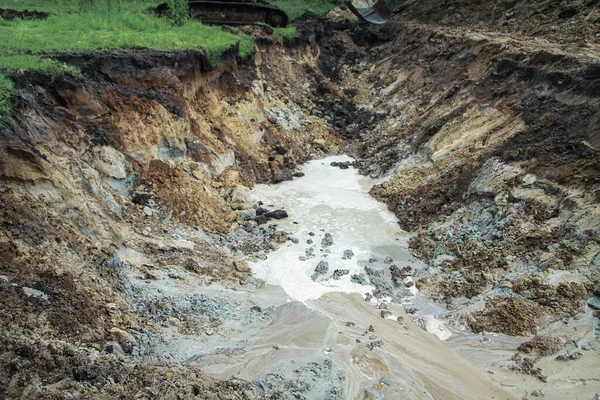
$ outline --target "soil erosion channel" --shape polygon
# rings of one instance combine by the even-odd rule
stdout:
[[[258,185],[253,191],[254,200],[288,211],[289,215],[277,228],[287,230],[291,240],[252,265],[255,276],[266,283],[233,291],[217,286],[210,287],[204,295],[237,305],[239,311],[249,304],[256,304],[249,313],[232,318],[215,334],[203,338],[180,334],[175,328],[165,328],[163,341],[152,352],[151,359],[186,362],[227,378],[235,377],[253,381],[267,392],[276,387],[307,387],[303,391],[307,398],[354,398],[367,391],[377,398],[441,398],[511,398],[492,380],[432,335],[413,323],[400,306],[385,299],[378,299],[366,293],[374,289],[367,283],[392,265],[404,266],[409,263],[416,269],[421,264],[410,256],[405,233],[399,228],[395,218],[383,204],[370,197],[368,191],[375,181],[361,175],[353,168],[347,168],[350,158],[345,155],[308,162],[303,169],[304,177],[276,185]],[[168,280],[155,281],[151,285],[154,289],[181,297],[199,290],[189,278],[185,284]],[[408,276],[402,283],[403,293],[409,300],[417,292]],[[445,338],[443,329],[436,334]]]

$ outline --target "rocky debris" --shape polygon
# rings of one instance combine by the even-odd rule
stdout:
[[[253,382],[257,386],[258,398],[313,399],[324,399],[341,400],[345,398],[343,388],[344,373],[330,360],[326,359],[322,361],[312,362],[299,365],[294,363],[281,363],[264,377]]]
[[[383,346],[383,341],[381,340],[376,340],[367,344],[366,346],[368,350],[372,351],[377,348]]]
[[[315,251],[314,247],[310,247],[305,249],[305,255],[307,259],[315,257]]]
[[[361,285],[367,285],[368,283],[367,278],[362,274],[352,274],[350,280],[351,278],[351,282]]]
[[[353,160],[352,162],[348,161],[343,161],[345,162],[332,162],[330,165],[333,167],[337,167],[343,170],[345,170],[355,166],[355,162]]]
[[[583,355],[581,352],[577,351],[576,352],[570,353],[565,354],[557,356],[556,359],[558,361],[575,361],[580,359]]]
[[[391,271],[395,271],[398,269],[387,268],[375,262],[365,265],[365,271],[371,285],[375,286],[375,290],[373,291],[373,295],[378,298],[391,297],[396,301],[400,302],[402,299],[413,296],[411,291],[405,287],[403,283],[398,278],[393,276]]]
[[[531,396],[539,398],[544,397],[545,397],[543,390],[539,389],[537,389],[531,392]]]
[[[322,248],[326,248],[332,246],[334,242],[333,239],[332,235],[328,233],[325,233],[325,234],[321,241],[321,246]]]
[[[264,225],[269,221],[273,219],[279,220],[283,219],[288,218],[287,211],[280,209],[271,211],[260,206],[256,206],[254,210],[256,214],[254,219],[258,225]]]
[[[344,260],[348,260],[353,258],[354,256],[354,254],[352,250],[344,250],[342,258]]]
[[[275,211],[271,211],[264,214],[267,218],[273,219],[277,219],[279,220],[283,219],[288,218],[288,215],[286,211],[284,210],[273,210]]]
[[[536,377],[543,382],[547,382],[547,376],[543,372],[541,368],[535,367],[535,363],[540,359],[536,358],[528,357],[523,357],[517,354],[510,359],[515,363],[512,367],[511,365],[511,370]]]
[[[537,328],[537,318],[542,314],[536,304],[518,297],[494,297],[487,300],[485,306],[484,310],[474,313],[468,318],[467,322],[473,331],[478,333],[483,332],[495,332],[502,333],[514,336],[523,336],[533,334]]]
[[[384,260],[384,263],[388,264],[392,264],[393,263],[393,259],[389,256],[386,256]]]
[[[561,338],[548,336],[536,336],[530,340],[519,345],[518,350],[524,353],[539,356],[548,356],[556,354],[564,348],[565,342]]]
[[[324,261],[320,261],[316,267],[313,274],[312,273],[311,279],[314,281],[318,280],[320,277],[326,275],[329,271],[329,263]]]
[[[350,270],[346,269],[337,269],[333,271],[332,278],[335,280],[339,280],[344,276],[349,274],[350,272]]]

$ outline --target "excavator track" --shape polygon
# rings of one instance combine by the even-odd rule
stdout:
[[[217,1],[205,0],[189,0],[189,7],[190,17],[201,21],[207,24],[217,24],[240,25],[265,23],[273,27],[286,27],[290,20],[284,11],[277,7],[261,1],[243,0],[232,1],[224,0]],[[168,11],[168,7],[165,3],[156,8],[158,14],[166,14]]]

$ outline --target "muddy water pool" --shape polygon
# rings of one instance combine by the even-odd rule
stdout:
[[[333,399],[371,398],[408,399],[459,398],[513,398],[486,375],[439,340],[450,334],[434,317],[438,308],[429,302],[422,301],[420,313],[431,313],[426,325],[433,335],[415,324],[398,303],[424,300],[409,283],[412,278],[408,275],[394,285],[390,279],[390,268],[410,265],[414,273],[426,268],[410,256],[407,243],[408,235],[400,229],[393,214],[367,193],[375,181],[360,175],[354,168],[342,169],[331,166],[332,162],[352,161],[348,156],[337,156],[309,162],[302,169],[303,177],[275,185],[259,185],[251,192],[254,200],[263,202],[267,209],[286,209],[289,218],[273,221],[292,238],[261,260],[250,264],[258,283],[233,290],[214,285],[206,287],[191,273],[184,280],[160,279],[148,282],[131,275],[131,282],[147,296],[165,299],[185,311],[191,310],[205,326],[200,334],[185,334],[179,325],[164,328],[159,339],[149,341],[147,362],[181,362],[227,378],[237,377],[255,382],[266,394],[284,392],[284,398]],[[383,288],[381,295],[367,300],[367,293]],[[314,275],[319,263],[327,263],[320,274]],[[122,256],[134,262],[135,256],[124,252]],[[212,326],[209,315],[218,317],[218,323]]]
[[[277,222],[278,228],[289,232],[291,236],[299,240],[297,244],[288,243],[270,254],[267,259],[251,265],[255,276],[270,284],[281,286],[290,297],[300,301],[317,299],[327,292],[365,293],[371,291],[373,287],[357,283],[365,274],[364,266],[374,262],[392,264],[404,265],[408,263],[417,264],[408,251],[407,234],[399,228],[395,217],[384,204],[375,200],[367,193],[375,181],[361,175],[354,168],[344,169],[331,166],[331,162],[348,162],[353,160],[346,156],[336,156],[307,163],[302,170],[304,177],[274,185],[259,185],[252,191],[255,201],[262,201],[267,206],[284,209],[288,212],[289,218]],[[311,278],[320,261],[327,262],[328,271],[315,280]],[[337,279],[332,278],[334,270],[349,271]],[[334,243],[329,246],[322,244],[327,233]],[[344,258],[344,252],[351,256]]]

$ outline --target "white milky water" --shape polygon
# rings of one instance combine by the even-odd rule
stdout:
[[[317,299],[327,292],[339,291],[364,294],[371,291],[372,287],[351,282],[351,275],[364,273],[364,266],[372,256],[381,261],[387,256],[393,257],[395,263],[408,261],[410,257],[407,247],[407,234],[399,228],[395,216],[382,204],[367,193],[375,181],[359,174],[353,167],[345,170],[329,165],[335,161],[353,161],[349,156],[334,156],[323,159],[310,161],[302,169],[306,176],[275,185],[257,185],[252,192],[253,199],[263,201],[267,209],[285,209],[290,217],[282,221],[270,220],[299,241],[298,245],[288,242],[268,255],[267,259],[253,264],[252,268],[256,277],[270,284],[281,286],[290,297],[300,301]],[[316,282],[310,278],[320,260],[329,262],[329,271],[324,280]],[[322,252],[321,241],[325,233],[330,233],[335,241],[328,254]],[[335,269],[349,269],[351,273],[338,280],[330,279]],[[315,257],[300,262],[299,256],[305,256],[305,248],[315,247]],[[352,250],[355,256],[349,260],[342,260],[344,250]],[[315,243],[307,244],[307,239],[312,239]],[[314,233],[314,237],[309,236],[310,231]]]

